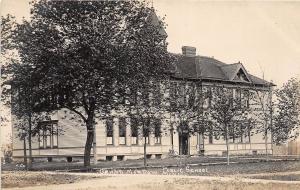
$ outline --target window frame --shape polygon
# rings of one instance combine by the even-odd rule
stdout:
[[[124,117],[120,117],[119,120],[119,127],[118,125],[119,129],[119,144],[122,145],[126,145],[126,123],[127,125],[126,120],[126,118]],[[124,141],[121,141],[121,140],[123,137]],[[122,142],[124,143],[121,143]]]
[[[114,136],[113,131],[113,118],[107,118],[105,122],[105,126],[106,138],[106,145],[112,145],[114,144],[113,139]],[[111,143],[107,140],[110,139],[111,139]]]
[[[162,126],[162,123],[160,119],[155,119],[154,123],[155,127],[154,125],[154,130],[155,144],[161,144],[161,140],[162,136],[161,133],[162,135],[162,128],[161,130]],[[159,131],[159,132],[157,131],[158,129]]]
[[[131,143],[132,145],[136,145],[138,144],[139,128],[138,122],[137,118],[133,117],[131,117],[130,120],[131,122],[130,127],[131,135],[130,133],[131,139]]]
[[[42,121],[38,123],[39,131],[38,135],[39,149],[56,149],[59,147],[58,144],[59,140],[58,135],[59,134],[58,131],[59,126],[58,125],[58,120],[51,120],[47,121]],[[55,138],[56,135],[56,140]]]

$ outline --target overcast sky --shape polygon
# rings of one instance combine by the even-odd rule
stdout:
[[[183,45],[193,46],[197,48],[197,54],[207,56],[212,56],[217,59],[226,63],[235,63],[239,61],[243,63],[247,70],[252,74],[263,77],[263,71],[265,79],[272,80],[279,86],[292,77],[300,77],[300,2],[250,2],[245,1],[235,2],[224,1],[220,2],[191,0],[153,0],[153,4],[161,17],[166,15],[166,18],[169,47],[169,52],[180,53]],[[1,9],[1,15],[10,13],[16,16],[18,20],[29,15],[29,0],[2,0]]]

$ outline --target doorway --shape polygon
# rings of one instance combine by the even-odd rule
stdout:
[[[179,154],[182,155],[189,155],[189,137],[188,133],[181,133],[183,134],[179,134]]]

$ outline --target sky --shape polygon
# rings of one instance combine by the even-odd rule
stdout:
[[[231,63],[242,62],[249,73],[273,82],[279,86],[292,77],[300,77],[300,2],[254,1],[211,1],[189,0],[153,0],[153,5],[160,17],[166,17],[165,21],[167,25],[166,32],[168,33],[169,51],[175,53],[181,53],[181,47],[185,45],[197,47],[197,55],[210,56],[226,63]],[[1,0],[1,14],[4,15],[8,13],[15,15],[19,21],[23,17],[28,18],[30,10],[29,4],[30,0]]]
[[[181,53],[181,46],[193,46],[197,48],[197,55],[213,57],[228,64],[232,63],[241,62],[249,73],[273,82],[279,87],[285,82],[292,77],[300,78],[300,2],[280,2],[274,1],[270,2],[262,1],[211,1],[189,0],[153,0],[153,5],[160,17],[166,17],[165,21],[167,25],[166,31],[168,35],[167,41],[169,42],[168,51],[175,53]],[[1,16],[9,13],[15,16],[19,22],[23,17],[28,18],[30,11],[29,0],[0,0],[1,4]]]
[[[206,56],[210,56],[226,63],[235,63],[239,61],[243,63],[248,72],[267,80],[273,80],[279,87],[291,77],[300,77],[300,2],[227,2],[200,1],[192,0],[181,1],[177,0],[157,0],[152,3],[162,17],[166,13],[166,18],[169,47],[169,51],[180,53],[183,45],[193,46],[197,48],[197,54]]]

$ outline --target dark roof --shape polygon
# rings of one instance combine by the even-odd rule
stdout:
[[[173,66],[173,77],[178,78],[192,79],[196,79],[222,81],[232,83],[240,83],[256,85],[269,86],[274,86],[274,84],[259,78],[248,73],[244,67],[242,63],[227,64],[215,59],[211,57],[201,56],[197,56],[191,57],[180,55],[175,55],[177,58],[177,60]],[[244,80],[237,77],[238,72],[242,73],[245,78]]]

